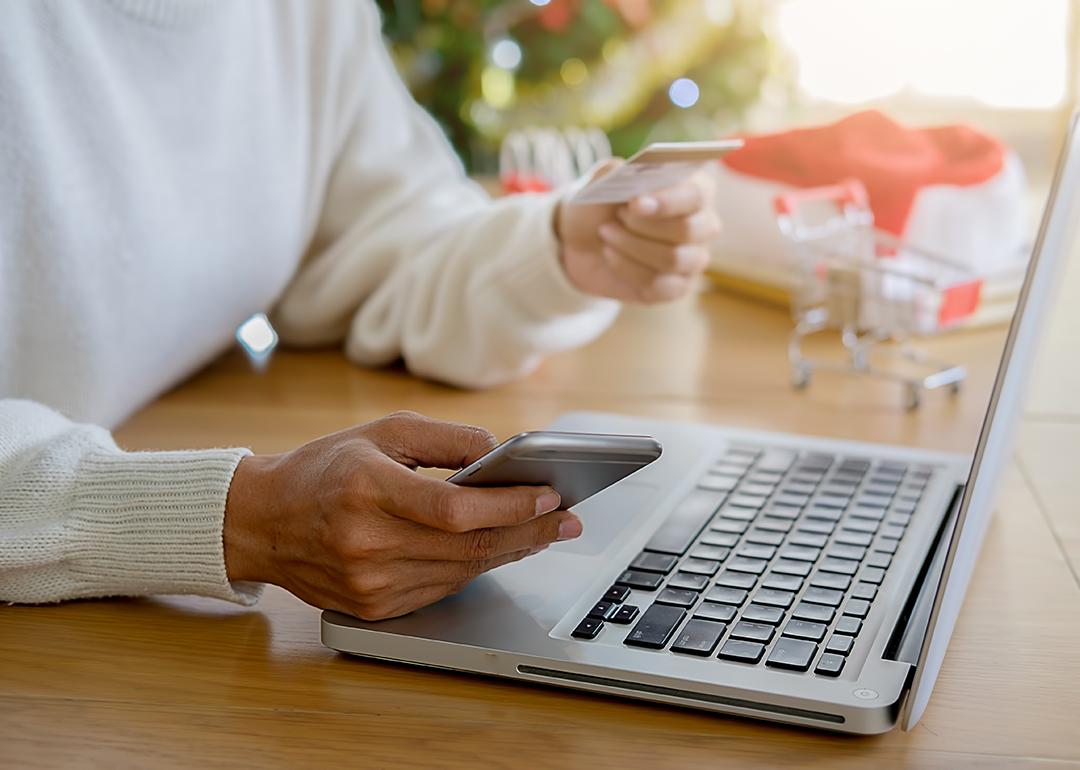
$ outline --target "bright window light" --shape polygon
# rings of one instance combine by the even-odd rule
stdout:
[[[841,103],[858,103],[908,92],[937,98],[972,99],[996,108],[1050,108],[1061,104],[1067,94],[1069,0],[787,0],[777,7],[778,32],[798,63],[800,89],[810,98]]]

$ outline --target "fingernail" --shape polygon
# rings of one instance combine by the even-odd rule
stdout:
[[[645,195],[637,198],[634,204],[638,214],[645,215],[651,215],[656,213],[660,207],[657,199],[650,195]]]
[[[558,531],[558,540],[562,541],[574,539],[580,536],[582,532],[582,524],[580,520],[575,517],[565,519],[560,523]]]
[[[607,240],[615,236],[615,226],[610,223],[605,223],[600,225],[598,231],[601,238]]]
[[[561,501],[559,494],[553,490],[549,490],[536,499],[536,515],[540,515],[557,509]]]

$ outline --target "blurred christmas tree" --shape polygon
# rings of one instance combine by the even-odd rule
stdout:
[[[500,139],[510,130],[534,126],[597,127],[608,133],[615,154],[629,155],[648,141],[710,138],[737,130],[764,90],[771,91],[775,100],[785,88],[784,62],[764,31],[765,0],[378,0],[398,65],[415,97],[434,115],[471,171],[492,171]]]

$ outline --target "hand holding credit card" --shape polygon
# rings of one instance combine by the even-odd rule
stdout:
[[[587,184],[569,201],[574,204],[603,204],[624,203],[640,195],[652,193],[677,184],[689,178],[708,163],[743,145],[742,139],[716,141],[671,143],[654,143],[641,150],[613,171]]]

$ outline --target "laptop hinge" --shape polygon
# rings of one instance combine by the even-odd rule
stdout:
[[[913,672],[925,637],[934,600],[941,578],[948,548],[957,519],[965,485],[958,484],[948,507],[947,512],[940,525],[918,576],[883,655],[885,659],[911,663]]]

